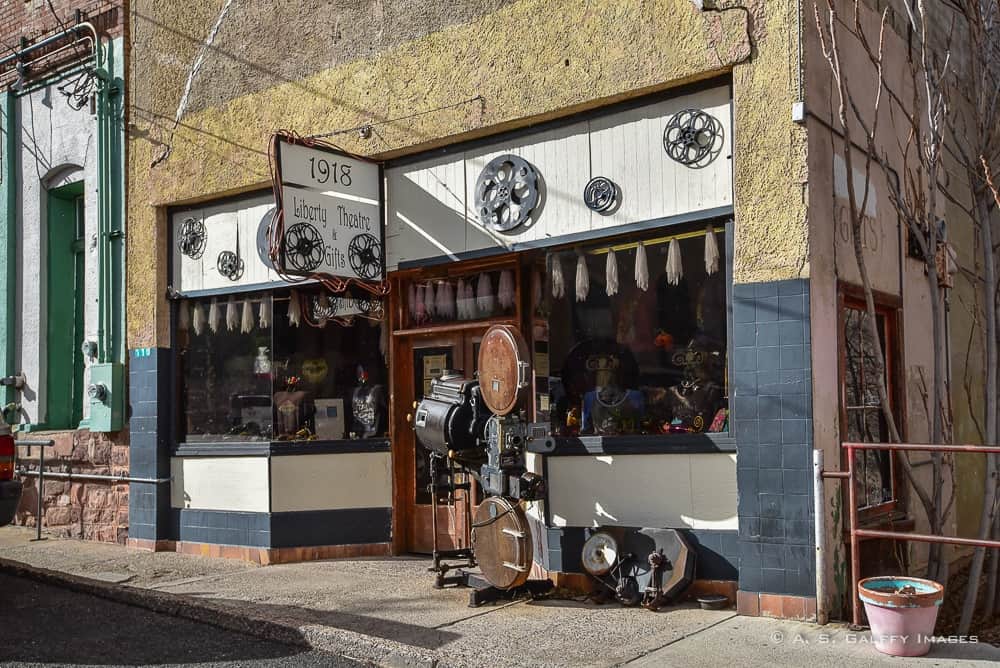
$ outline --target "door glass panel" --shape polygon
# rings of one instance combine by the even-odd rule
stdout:
[[[454,364],[454,348],[450,346],[437,346],[439,347],[418,348],[414,350],[414,393],[415,401],[419,402],[429,390],[431,380],[440,376],[444,370],[452,368]],[[431,501],[431,496],[428,489],[430,483],[429,468],[429,452],[417,442],[414,442],[414,468],[416,481],[415,490],[415,500],[417,504],[429,505]],[[438,501],[446,500],[445,496],[441,496]]]

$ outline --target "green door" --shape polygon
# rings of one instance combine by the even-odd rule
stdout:
[[[81,345],[84,339],[84,212],[83,183],[79,182],[48,191],[47,279],[46,300],[47,325],[46,340],[47,362],[46,386],[47,394],[45,427],[51,429],[75,429],[82,421],[84,363]]]

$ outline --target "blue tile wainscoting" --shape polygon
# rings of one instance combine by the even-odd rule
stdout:
[[[129,356],[129,391],[130,477],[160,479],[170,478],[170,461],[168,444],[170,421],[168,398],[170,394],[170,350],[165,348],[145,348],[132,350]],[[147,541],[167,540],[171,538],[170,509],[170,483],[129,483],[129,539]]]
[[[808,597],[815,597],[812,477],[812,387],[808,279],[733,285],[733,420],[737,445],[739,587],[740,591]]]

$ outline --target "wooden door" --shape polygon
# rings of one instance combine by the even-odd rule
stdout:
[[[411,377],[400,379],[397,401],[412,414],[414,403],[420,401],[429,387],[430,381],[447,369],[462,370],[467,377],[473,377],[476,369],[477,345],[482,333],[472,334],[465,331],[410,337],[398,349],[410,361]],[[399,454],[407,463],[396,472],[405,471],[403,483],[406,497],[406,551],[429,554],[433,548],[431,495],[429,489],[429,452],[417,443],[411,427],[397,431],[396,437]],[[466,506],[470,498],[475,499],[478,491],[474,486],[470,493],[458,490],[451,499],[446,492],[439,493],[437,513],[438,547],[444,550],[468,547],[466,539]]]

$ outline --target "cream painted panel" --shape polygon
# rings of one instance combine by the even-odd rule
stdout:
[[[467,248],[471,250],[538,240],[590,229],[590,211],[583,202],[582,195],[590,173],[588,126],[586,122],[576,124],[527,136],[466,154],[466,187],[467,215],[470,224]],[[540,206],[532,216],[533,221],[506,234],[492,233],[481,226],[475,206],[475,189],[478,178],[484,167],[495,157],[508,153],[522,157],[535,167],[540,176],[542,197]]]
[[[661,455],[633,455],[549,457],[548,462],[548,501],[554,526],[591,526],[609,525],[709,529],[737,529],[736,467],[735,455],[721,454],[696,455],[665,454]]]
[[[271,461],[271,495],[273,512],[297,511],[331,509],[388,507],[392,506],[392,483],[389,453],[346,453],[342,454],[285,456],[274,457]]]
[[[184,458],[176,457],[171,459],[171,506],[175,508],[188,508],[210,510],[224,510],[254,512],[269,512],[268,470],[268,457],[228,457],[208,458],[202,457]]]
[[[607,176],[623,190],[621,207],[612,215],[593,214],[593,228],[632,223],[681,213],[730,205],[732,201],[732,136],[729,89],[722,87],[668,100],[590,121],[590,132],[593,176]],[[688,167],[671,160],[663,149],[663,133],[673,114],[688,108],[700,109],[719,120],[723,128],[723,142],[716,158],[701,169]]]
[[[173,270],[174,286],[180,293],[206,289],[216,289],[281,281],[278,275],[261,261],[257,249],[257,234],[262,220],[267,216],[274,206],[273,199],[267,195],[217,205],[180,211],[172,216]],[[206,243],[201,258],[193,259],[181,254],[177,249],[181,224],[187,217],[195,217],[204,221],[206,228]],[[236,251],[237,229],[239,230],[239,243],[240,255],[244,263],[244,274],[238,281],[232,281],[220,275],[217,269],[218,254],[225,250]]]
[[[732,204],[732,140],[730,88],[718,87],[607,116],[484,146],[477,149],[389,169],[386,173],[390,213],[387,228],[387,254],[389,271],[397,268],[400,261],[455,255],[468,251],[509,247],[517,243],[541,240]],[[541,174],[542,200],[534,222],[507,234],[495,233],[480,226],[474,203],[475,184],[481,171],[492,158],[507,152],[530,161]],[[704,109],[723,125],[723,142],[717,158],[703,168],[693,169],[670,160],[663,148],[663,132],[672,114],[687,108]],[[605,216],[590,211],[583,202],[583,189],[592,176],[607,176],[623,190],[622,205],[613,215]]]
[[[425,161],[409,167],[402,167],[386,171],[387,210],[386,245],[387,271],[394,271],[402,261],[460,253],[466,249],[465,192],[464,162],[461,154]]]
[[[705,529],[735,529],[737,518],[737,477],[736,454],[695,454],[690,456],[692,511],[690,522],[698,528]]]

